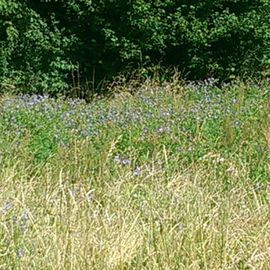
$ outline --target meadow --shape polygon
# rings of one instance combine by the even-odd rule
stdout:
[[[54,99],[47,96],[31,95],[3,95],[0,99],[0,173],[1,185],[0,208],[0,269],[45,269],[105,269],[176,269],[270,269],[270,116],[269,81],[244,83],[237,82],[217,87],[213,81],[183,83],[177,76],[169,82],[160,83],[149,80],[139,85],[131,82],[125,85],[115,84],[111,96],[104,98],[95,98],[87,104],[84,100],[63,98]]]

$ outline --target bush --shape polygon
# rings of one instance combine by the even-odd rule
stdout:
[[[40,14],[30,7],[28,2],[4,0],[0,2],[0,30],[1,34],[0,39],[1,48],[0,75],[2,90],[19,88],[20,91],[41,93],[46,92],[53,94],[68,88],[66,76],[74,66],[70,60],[67,51],[73,43],[73,39],[64,35],[62,29],[58,28],[58,23],[52,13],[43,19]]]
[[[2,0],[0,4],[1,62],[0,71],[2,84],[2,88],[9,85],[22,86],[29,91],[36,92],[45,91],[55,93],[62,92],[71,85],[80,85],[88,80],[92,80],[91,89],[105,76],[109,79],[120,71],[160,64],[166,66],[176,66],[190,79],[202,79],[212,76],[223,79],[233,78],[237,76],[262,76],[269,75],[270,53],[270,36],[269,32],[270,22],[270,4],[268,0],[224,0],[210,1],[206,0],[194,1],[187,0],[179,1],[168,0],[151,2],[144,0],[125,1],[121,0],[100,1],[82,0],[54,0],[34,1]]]

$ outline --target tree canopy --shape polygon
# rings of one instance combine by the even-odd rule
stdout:
[[[262,76],[269,75],[270,55],[270,0],[264,0],[157,0],[153,1],[139,0],[106,0],[102,1],[82,0],[0,0],[0,75],[2,92],[13,87],[29,92],[36,92],[60,93],[69,88],[79,76],[85,81],[92,79],[94,71],[97,80],[111,77],[122,71],[159,64],[168,67],[176,67],[191,79],[203,79],[211,76],[222,79],[227,79],[236,76]]]

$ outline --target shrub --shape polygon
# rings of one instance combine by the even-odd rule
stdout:
[[[1,34],[0,38],[1,50],[0,72],[1,86],[2,90],[13,89],[19,88],[20,91],[41,93],[46,92],[53,94],[62,91],[68,87],[66,76],[74,66],[70,61],[66,52],[73,43],[73,39],[63,35],[63,30],[58,27],[58,23],[51,13],[46,18],[42,18],[42,16],[29,6],[28,2],[4,0],[0,2],[0,12],[1,16],[0,23],[0,30]]]
[[[0,4],[1,61],[0,68],[2,88],[10,85],[22,86],[29,91],[36,92],[45,91],[55,93],[63,92],[70,85],[79,86],[87,80],[91,80],[91,86],[88,90],[96,88],[96,83],[105,77],[110,78],[122,70],[130,71],[135,68],[146,67],[159,64],[171,67],[178,67],[189,79],[202,79],[212,76],[223,79],[233,78],[237,76],[269,76],[270,52],[270,36],[269,32],[270,10],[270,4],[268,0],[226,0],[210,1],[206,0],[194,1],[187,0],[177,1],[168,0],[151,2],[144,0],[125,1],[121,0],[100,1],[82,0],[65,0],[55,1],[51,0],[35,1],[2,0]]]

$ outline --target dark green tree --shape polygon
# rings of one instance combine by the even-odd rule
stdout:
[[[225,79],[236,77],[261,76],[269,75],[270,55],[270,0],[264,0],[157,0],[153,1],[139,0],[106,0],[102,1],[82,0],[0,0],[0,79],[4,90],[11,86],[31,92],[42,92],[57,93],[62,92],[80,79],[82,83],[94,78],[98,81],[105,77],[110,78],[121,71],[160,64],[169,67],[177,67],[190,79],[203,79],[210,76]]]

